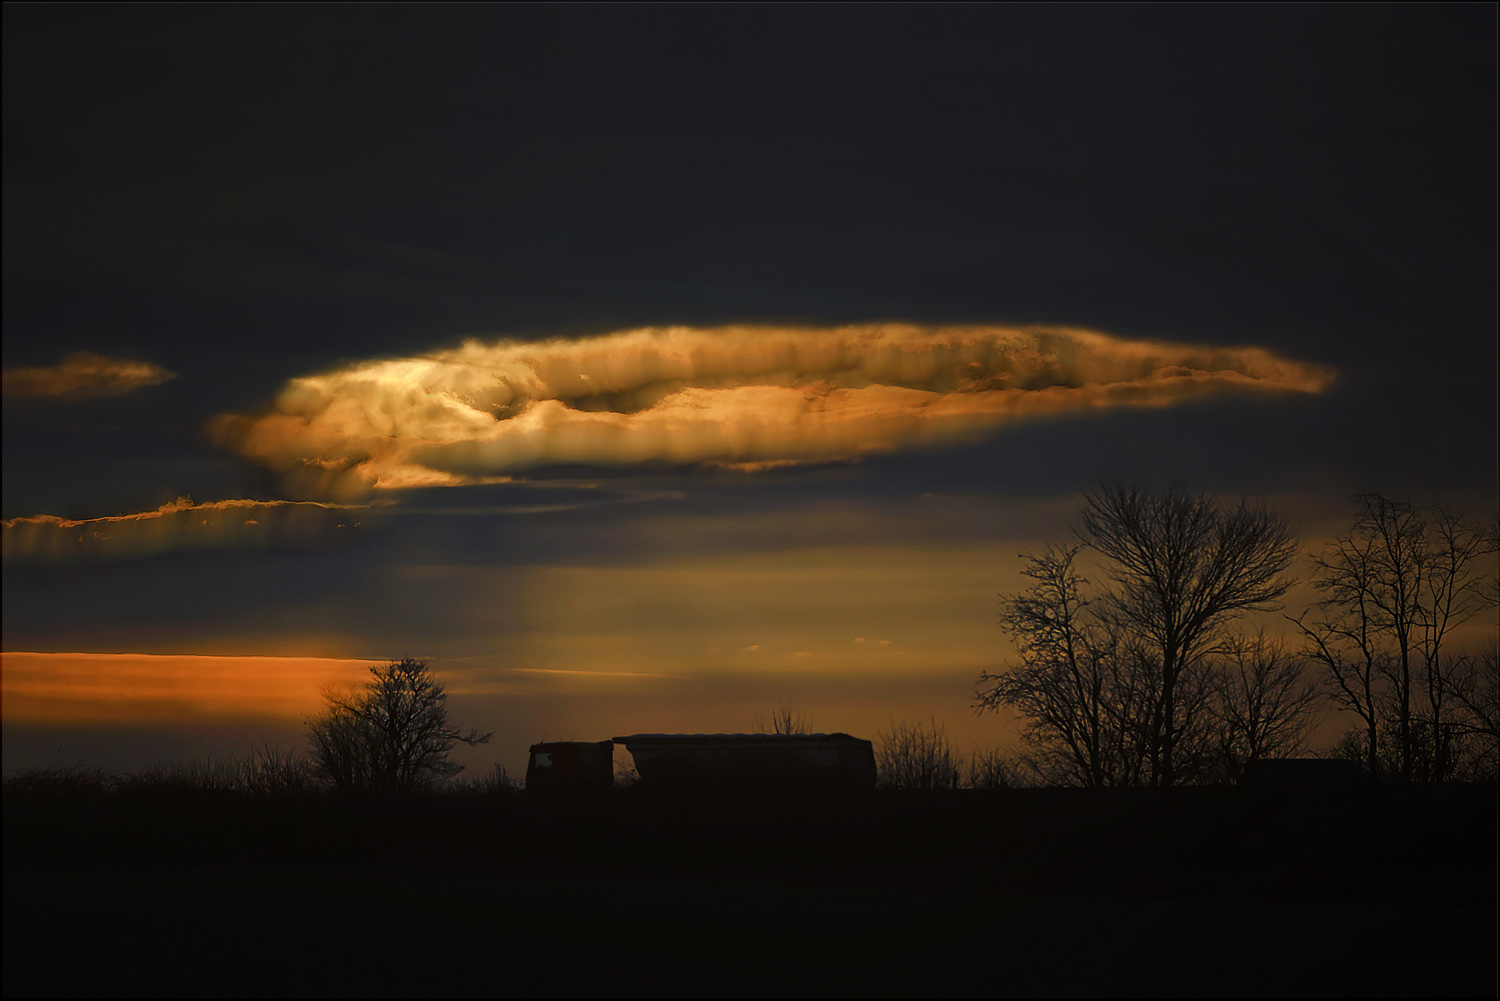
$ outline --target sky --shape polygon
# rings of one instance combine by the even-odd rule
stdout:
[[[530,743],[646,732],[745,732],[786,704],[819,730],[872,738],[901,720],[944,724],[960,751],[1015,745],[1016,721],[972,711],[974,682],[1013,655],[996,621],[1000,595],[1021,587],[1019,554],[1069,539],[1083,492],[1111,477],[1264,503],[1288,513],[1308,551],[1348,526],[1359,491],[1493,515],[1497,505],[1495,8],[1490,5],[8,5],[4,15],[3,737],[5,769],[81,762],[115,768],[296,743],[324,685],[357,682],[372,661],[423,656],[448,687],[454,721],[496,734],[459,760],[521,772]]]

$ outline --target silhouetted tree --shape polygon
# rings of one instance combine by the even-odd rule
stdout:
[[[412,792],[457,774],[463,768],[448,757],[456,742],[474,745],[487,742],[493,734],[470,731],[466,734],[448,723],[445,688],[434,679],[425,660],[404,659],[370,667],[371,679],[361,688],[344,691],[324,690],[325,711],[308,721],[309,736],[319,772],[341,791]]]
[[[1306,738],[1323,713],[1324,699],[1316,681],[1307,678],[1307,662],[1289,649],[1284,641],[1268,636],[1262,629],[1253,634],[1231,638],[1213,678],[1214,695],[1209,710],[1217,724],[1214,728],[1218,764],[1229,779],[1237,781],[1245,766],[1261,759],[1291,756],[1305,749]]]
[[[1474,748],[1469,762],[1471,777],[1494,781],[1500,769],[1500,636],[1494,636],[1477,656],[1467,660],[1456,674],[1453,692],[1456,702],[1464,709],[1460,728],[1472,741]]]
[[[1099,606],[1082,594],[1088,582],[1074,567],[1081,545],[1048,548],[1039,555],[1023,555],[1022,573],[1034,582],[1025,592],[1002,596],[1001,626],[1014,640],[1021,662],[1002,674],[981,673],[975,704],[979,710],[1012,710],[1024,718],[1025,763],[1047,783],[1099,787],[1140,784],[1143,764],[1148,754],[1149,719],[1157,700],[1154,673],[1144,669],[1144,656],[1098,619]]]
[[[1447,644],[1453,630],[1495,603],[1494,589],[1485,570],[1486,558],[1496,553],[1496,531],[1442,508],[1421,508],[1372,493],[1357,497],[1358,510],[1350,533],[1338,537],[1313,559],[1313,584],[1323,595],[1322,601],[1294,620],[1304,635],[1306,652],[1324,667],[1335,703],[1360,717],[1364,731],[1366,764],[1378,775],[1384,756],[1382,742],[1390,742],[1395,771],[1402,781],[1441,780],[1451,773],[1456,761],[1453,739],[1469,730],[1472,711],[1463,695],[1475,663],[1471,656],[1451,654]]]
[[[1174,488],[1155,495],[1130,485],[1106,483],[1086,496],[1077,536],[1104,559],[1104,570],[1112,585],[1103,599],[1103,616],[1111,628],[1134,643],[1154,673],[1153,709],[1148,718],[1150,779],[1153,785],[1170,785],[1182,778],[1179,767],[1202,734],[1200,714],[1206,700],[1198,683],[1206,679],[1206,659],[1216,652],[1226,625],[1246,612],[1274,610],[1292,583],[1286,572],[1296,552],[1296,540],[1282,515],[1242,503],[1225,511],[1212,497],[1190,495]]]
[[[354,707],[362,698],[357,691],[342,692],[329,688],[324,690],[325,709],[321,714],[308,720],[308,734],[316,770],[321,778],[331,781],[340,792],[368,790],[373,784],[372,768],[375,755],[370,730],[363,717]]]
[[[1475,705],[1460,697],[1474,679],[1483,679],[1483,656],[1452,651],[1447,641],[1452,631],[1485,611],[1497,607],[1496,574],[1491,559],[1500,548],[1495,524],[1483,525],[1441,506],[1426,508],[1428,530],[1426,539],[1427,563],[1419,606],[1417,645],[1423,661],[1422,680],[1427,701],[1419,721],[1427,733],[1429,752],[1425,774],[1436,782],[1444,780],[1457,769],[1462,754],[1458,745],[1468,736],[1479,736],[1486,731]]]

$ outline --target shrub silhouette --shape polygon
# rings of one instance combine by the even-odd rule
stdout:
[[[479,777],[458,779],[452,782],[445,788],[445,792],[463,796],[501,798],[518,795],[522,790],[522,783],[511,776],[503,765],[496,763],[489,772]]]
[[[757,714],[754,721],[754,733],[790,735],[807,734],[812,732],[806,713],[794,711],[789,704],[779,703],[776,709],[772,712],[768,721]]]
[[[875,754],[879,787],[889,789],[909,789],[924,790],[957,788],[959,780],[960,759],[947,736],[945,728],[932,719],[928,728],[919,721],[893,723],[890,732],[881,732]]]
[[[1015,757],[998,749],[974,750],[965,767],[962,785],[972,789],[998,789],[1019,787],[1030,784],[1027,776],[1023,774],[1022,765]]]

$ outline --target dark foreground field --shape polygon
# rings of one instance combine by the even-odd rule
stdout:
[[[1489,786],[1341,794],[1251,795],[1236,789],[1132,790],[1102,796],[1064,789],[801,797],[662,797],[638,788],[590,802],[533,802],[517,796],[441,795],[404,802],[250,798],[237,795],[5,794],[4,994],[171,996],[848,995],[1496,996],[1496,788]]]

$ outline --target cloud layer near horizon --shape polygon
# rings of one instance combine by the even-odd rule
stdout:
[[[76,399],[123,395],[176,378],[174,373],[154,363],[106,356],[90,352],[73,352],[53,366],[6,369],[0,377],[4,395],[15,397],[50,397]]]
[[[212,717],[296,716],[317,711],[323,687],[363,682],[367,676],[370,660],[317,657],[224,656],[4,651],[1,655],[4,723],[133,724]]]
[[[20,561],[70,562],[76,560],[135,557],[188,548],[261,547],[286,544],[314,545],[323,543],[338,530],[358,529],[359,507],[303,501],[233,499],[199,503],[185,496],[150,511],[85,519],[68,519],[46,514],[0,520],[0,552],[5,562]]]
[[[752,327],[639,329],[576,340],[477,342],[419,357],[374,360],[290,381],[267,414],[216,417],[211,429],[219,442],[258,464],[287,475],[289,489],[304,496],[327,496],[364,490],[473,483],[548,463],[612,465],[711,463],[747,467],[839,460],[985,433],[1017,420],[1108,408],[1165,406],[1190,397],[1231,389],[1319,393],[1333,380],[1332,370],[1253,347],[1216,347],[1126,339],[1076,328],[936,327],[878,324],[827,329]]]

